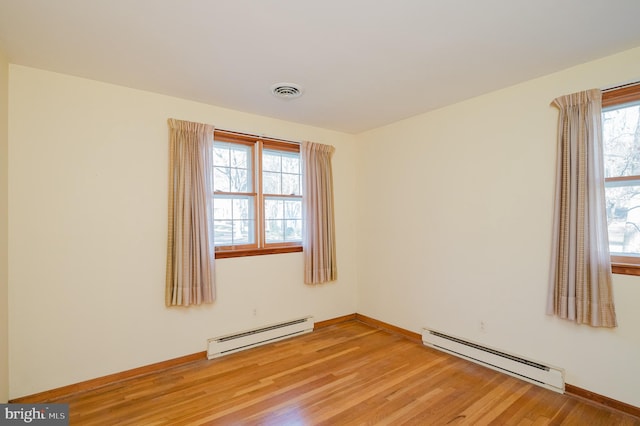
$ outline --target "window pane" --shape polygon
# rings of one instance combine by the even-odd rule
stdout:
[[[252,192],[252,163],[251,159],[252,151],[252,147],[239,144],[227,143],[214,141],[214,190],[222,192]]]
[[[281,172],[282,169],[281,164],[281,157],[279,153],[273,151],[263,150],[263,171]]]
[[[284,242],[283,224],[283,220],[265,220],[265,234],[266,242],[269,243]]]
[[[254,197],[244,196],[218,195],[214,197],[214,242],[216,246],[223,246],[255,243]]]
[[[267,198],[265,201],[265,231],[266,243],[293,242],[302,240],[302,202],[300,199],[278,198]]]
[[[232,200],[228,198],[222,198],[214,197],[214,218],[217,220],[224,220],[233,218],[232,207]]]
[[[292,153],[283,151],[269,150],[265,150],[263,156],[263,190],[265,194],[301,195],[301,184],[300,157],[298,153]]]
[[[640,174],[640,105],[633,105],[627,107],[604,111],[602,115],[603,129],[603,137],[605,160],[605,177],[627,176]]]
[[[286,241],[302,241],[302,220],[286,220],[285,223],[286,224],[285,231],[285,237]]]
[[[231,169],[230,174],[230,192],[250,192],[250,184],[248,178],[248,174],[246,170],[238,169]]]
[[[291,174],[282,174],[282,194],[293,195],[300,195],[300,176]]]
[[[233,222],[233,243],[237,245],[238,244],[248,244],[252,242],[253,236],[253,221],[243,220],[238,220]]]
[[[224,220],[214,220],[214,241],[215,245],[232,245],[233,226],[231,220],[226,221]]]
[[[214,191],[221,191],[226,192],[230,191],[230,169],[221,167],[214,167]]]
[[[231,157],[231,161],[230,165],[237,168],[248,169],[250,165],[250,161],[249,157],[250,153],[250,148],[243,146],[240,147],[236,146],[230,151]]]
[[[640,186],[617,186],[617,187],[606,187],[608,229],[609,231],[609,242],[610,252],[617,254],[623,254],[640,255]]]
[[[285,200],[284,205],[284,217],[287,219],[302,219],[302,200]]]
[[[214,155],[213,157],[214,165],[219,166],[230,166],[229,159],[229,149],[228,144],[220,144],[216,143],[214,147]]]
[[[233,201],[233,219],[243,219],[247,220],[252,218],[252,212],[250,208],[249,198],[234,198]]]
[[[281,194],[281,177],[280,173],[267,172],[263,172],[263,192],[266,194]]]
[[[288,154],[283,154],[282,161],[282,171],[285,173],[289,173],[300,174],[300,163],[299,154],[290,154],[286,153]]]
[[[264,205],[265,211],[265,219],[282,219],[283,217],[284,204],[283,200],[273,199],[265,199]]]

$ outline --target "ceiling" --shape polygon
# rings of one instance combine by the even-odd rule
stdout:
[[[0,46],[11,62],[193,100],[242,111],[355,134],[466,99],[640,45],[640,0],[320,0],[0,0]],[[281,100],[270,94],[270,87],[277,82],[292,82],[302,85],[305,94],[296,100]]]

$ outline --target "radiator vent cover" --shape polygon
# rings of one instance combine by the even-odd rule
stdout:
[[[306,317],[260,327],[253,329],[231,334],[208,339],[207,358],[211,359],[243,350],[266,344],[313,331],[314,325],[313,316]]]
[[[422,334],[422,340],[425,345],[457,356],[524,380],[564,394],[565,383],[564,378],[564,370],[489,347],[424,327]]]

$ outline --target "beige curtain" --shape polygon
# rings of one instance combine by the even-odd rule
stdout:
[[[211,226],[212,204],[212,168],[213,126],[172,119],[168,120],[170,138],[169,159],[169,187],[168,236],[165,302],[167,306],[185,306],[212,303],[215,297],[213,231]]]
[[[586,324],[596,327],[613,327],[617,326],[612,291],[612,281],[605,205],[603,159],[601,128],[601,91],[594,89],[557,98],[553,103],[560,110],[558,128],[558,149],[552,261],[547,308],[547,313],[581,324]]]
[[[336,251],[335,234],[333,184],[331,161],[335,148],[331,146],[303,141],[301,145],[301,155],[303,167],[303,207],[305,223],[303,235],[304,261],[304,281],[308,284],[318,284],[337,279]]]

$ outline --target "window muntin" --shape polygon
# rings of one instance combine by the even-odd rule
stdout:
[[[614,272],[640,275],[640,84],[603,93],[603,102],[602,123],[607,220],[609,235],[609,248]]]
[[[235,252],[245,255],[272,253],[291,248],[301,248],[302,232],[302,176],[300,160],[299,145],[275,140],[264,140],[252,136],[223,131],[216,131],[214,137],[214,160],[213,168],[214,190],[213,202],[214,206],[214,238],[217,258],[222,253],[227,258]]]

